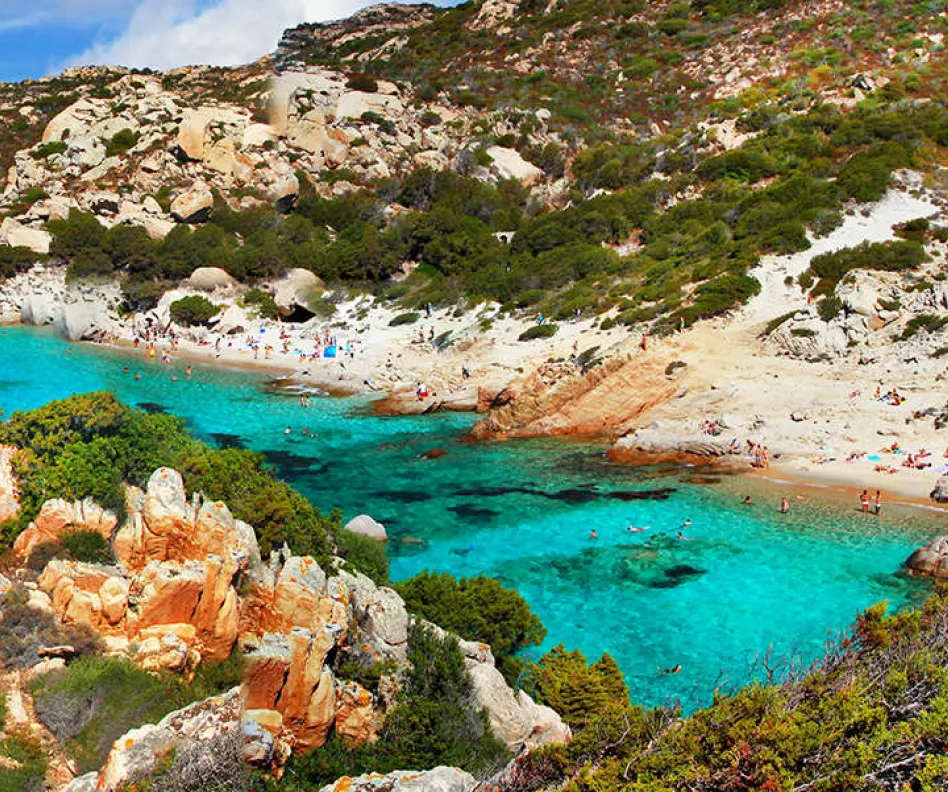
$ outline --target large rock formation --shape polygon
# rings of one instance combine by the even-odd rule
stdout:
[[[633,356],[628,358],[614,358],[584,373],[567,363],[544,363],[510,387],[515,396],[502,406],[492,409],[487,417],[473,427],[470,434],[473,439],[529,437],[576,434],[625,433],[634,421],[656,405],[672,397],[682,386],[665,373],[665,361],[647,356]]]
[[[84,525],[112,538],[116,567],[55,559],[41,573],[38,594],[64,623],[90,625],[110,651],[126,653],[148,670],[190,671],[204,659],[224,659],[238,646],[246,659],[239,703],[251,732],[267,735],[277,751],[319,748],[333,731],[353,745],[374,739],[392,702],[398,674],[406,667],[410,618],[398,593],[360,574],[342,570],[341,559],[327,571],[311,558],[292,556],[286,547],[262,563],[251,527],[233,518],[226,506],[196,494],[188,499],[180,473],[163,467],[152,474],[144,492],[128,488],[126,522],[114,532],[115,517],[89,503],[48,502],[17,548],[26,555],[40,542],[56,538],[71,526]],[[486,709],[497,736],[514,750],[570,739],[569,730],[555,713],[507,687],[486,644],[459,642],[474,684],[475,705]],[[129,745],[116,745],[106,767],[95,779],[97,785],[128,782],[133,767],[148,769],[154,750],[173,748],[179,721],[184,734],[193,719],[190,714],[128,735]],[[340,653],[364,663],[387,662],[391,676],[376,694],[354,682],[338,679],[332,669]],[[219,725],[221,704],[212,701],[195,714]],[[257,744],[253,754],[269,751]]]
[[[905,563],[906,568],[914,574],[943,579],[948,579],[948,536],[942,536],[934,539],[927,545],[914,551]]]

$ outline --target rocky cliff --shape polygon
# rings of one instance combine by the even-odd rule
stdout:
[[[168,716],[161,723],[134,730],[116,742],[104,768],[72,782],[70,792],[115,789],[149,773],[171,747],[220,739],[261,767],[277,766],[293,751],[318,749],[333,732],[353,744],[373,740],[394,702],[400,673],[406,667],[410,617],[397,593],[352,570],[321,568],[312,558],[295,556],[286,548],[263,561],[251,526],[233,518],[225,503],[208,501],[196,492],[189,499],[178,472],[163,467],[153,473],[144,491],[128,488],[127,515],[123,523],[91,502],[48,501],[16,543],[15,552],[25,559],[45,542],[57,541],[71,531],[93,531],[109,540],[116,559],[113,566],[55,559],[45,565],[31,594],[32,605],[52,614],[65,625],[91,627],[109,654],[126,655],[146,670],[189,674],[202,663],[240,653],[245,661],[241,688]],[[485,709],[495,734],[514,751],[569,739],[570,732],[556,713],[511,690],[503,680],[488,646],[461,640],[460,647],[474,686],[474,707]],[[390,668],[377,694],[335,674],[339,654]]]

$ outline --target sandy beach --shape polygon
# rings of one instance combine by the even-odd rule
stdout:
[[[423,308],[413,323],[392,322],[405,310],[358,293],[336,301],[332,316],[295,325],[257,317],[240,303],[240,289],[207,294],[222,310],[220,324],[180,329],[173,344],[168,336],[156,338],[153,361],[166,360],[170,376],[179,375],[184,362],[241,367],[285,380],[291,393],[378,394],[382,412],[419,413],[435,409],[483,409],[493,393],[545,388],[543,378],[530,377],[545,367],[570,369],[568,362],[578,356],[629,362],[611,382],[607,376],[583,414],[627,409],[635,399],[645,406],[632,412],[634,419],[601,426],[613,437],[631,431],[657,431],[670,438],[732,444],[743,452],[726,459],[746,465],[752,458],[742,457],[748,441],[767,448],[770,467],[756,475],[833,487],[882,490],[886,497],[925,503],[939,475],[948,474],[948,432],[935,426],[946,405],[944,386],[948,365],[899,352],[884,330],[871,337],[865,354],[807,359],[778,348],[763,333],[773,319],[807,307],[806,293],[792,280],[808,268],[814,255],[871,240],[892,239],[892,225],[937,211],[929,201],[904,191],[891,191],[884,200],[847,216],[842,226],[798,255],[765,257],[754,273],[763,287],[742,309],[669,336],[650,338],[647,350],[641,349],[642,329],[621,326],[600,330],[601,316],[559,321],[553,338],[519,341],[520,333],[541,321],[535,314],[501,315],[496,304]],[[118,322],[106,342],[129,352],[142,334],[143,318]],[[10,298],[17,288],[37,290],[44,283],[31,274],[8,288],[1,321],[17,321]],[[150,355],[147,341],[141,341],[135,354]],[[680,367],[670,388],[667,375],[672,366]],[[714,424],[715,437],[705,434],[709,424]],[[572,434],[568,424],[555,433]],[[896,403],[886,396],[897,391]]]

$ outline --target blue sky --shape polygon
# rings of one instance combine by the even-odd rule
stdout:
[[[164,69],[198,63],[235,65],[248,62],[273,50],[283,28],[307,21],[321,21],[345,17],[371,2],[364,0],[25,0],[0,0],[0,81],[13,81],[55,73],[66,67],[83,64],[110,64]]]

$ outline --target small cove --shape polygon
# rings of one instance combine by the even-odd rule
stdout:
[[[782,517],[774,509],[780,490],[755,483],[755,506],[742,507],[734,485],[690,484],[687,471],[637,470],[609,464],[601,455],[605,447],[554,439],[481,445],[460,442],[475,417],[459,414],[396,418],[374,417],[363,399],[313,399],[310,409],[302,409],[295,398],[266,392],[262,374],[197,366],[188,380],[181,362],[170,368],[129,353],[67,344],[48,331],[10,328],[0,337],[0,407],[7,414],[80,392],[107,389],[129,404],[180,415],[196,435],[209,443],[245,447],[263,452],[280,473],[325,511],[339,506],[347,518],[366,512],[388,525],[393,579],[428,569],[461,575],[488,574],[521,591],[550,632],[538,653],[558,643],[582,649],[591,660],[607,650],[619,661],[636,702],[654,706],[679,697],[687,709],[709,702],[714,685],[747,681],[754,658],[772,648],[775,655],[794,654],[806,662],[818,656],[828,635],[849,625],[856,612],[882,599],[897,607],[926,596],[927,584],[895,575],[908,553],[936,533],[942,516],[892,507],[881,521],[824,500],[806,499]],[[693,520],[685,542],[675,536],[685,519]],[[659,672],[680,663],[683,671],[675,676]],[[421,457],[433,448],[447,452],[435,458]],[[630,523],[647,529],[633,534],[625,529]]]

